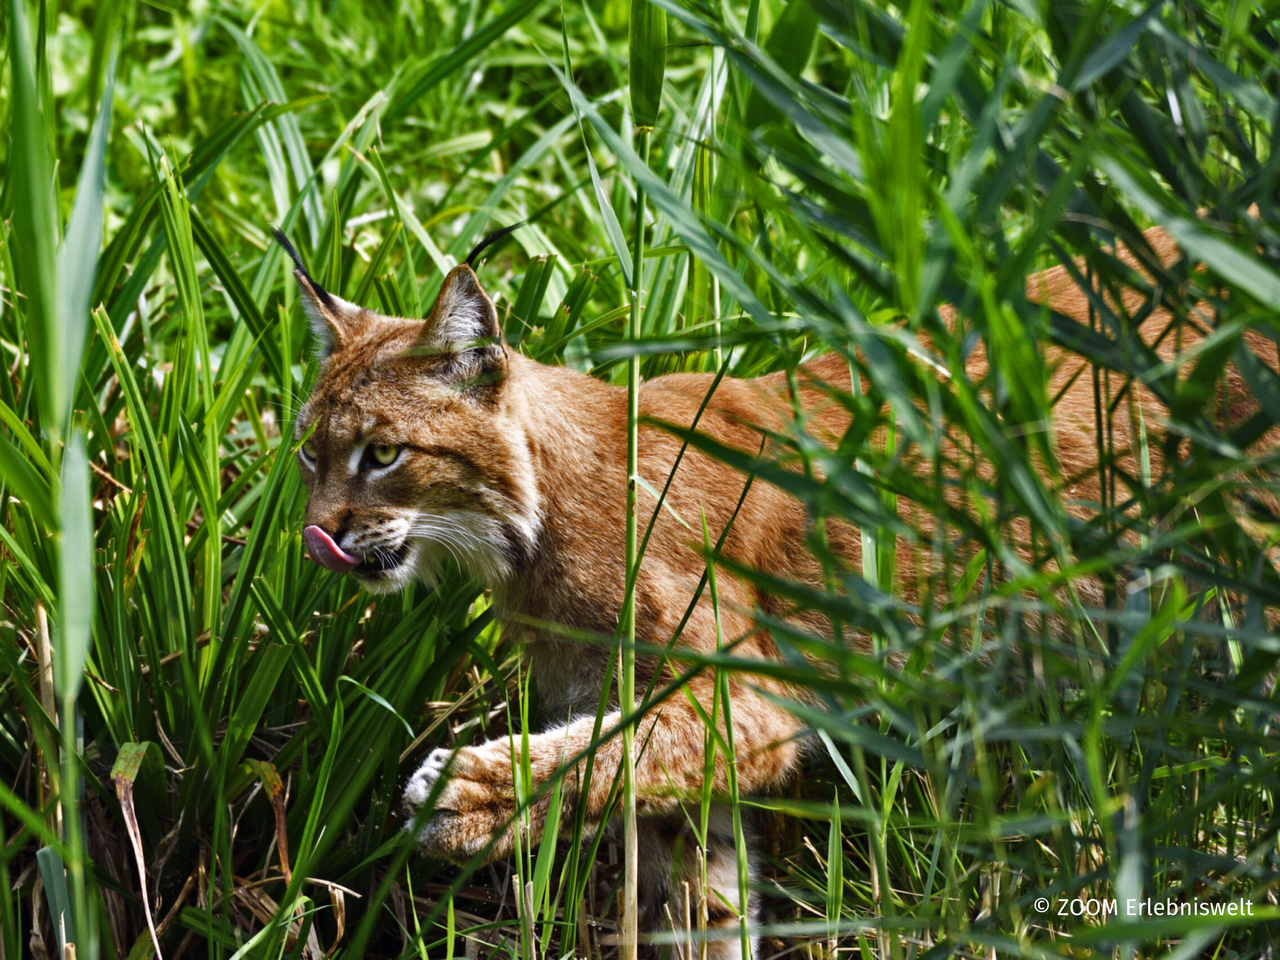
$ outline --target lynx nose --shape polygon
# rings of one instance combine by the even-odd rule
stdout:
[[[338,573],[346,573],[355,568],[360,562],[360,558],[351,555],[342,550],[331,536],[323,529],[316,525],[309,525],[303,531],[305,543],[312,559],[328,569]]]

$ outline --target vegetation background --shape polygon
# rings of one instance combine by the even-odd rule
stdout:
[[[0,264],[0,957],[164,957],[611,957],[619,873],[616,851],[573,843],[575,824],[510,864],[463,872],[414,856],[396,803],[406,778],[430,747],[521,728],[525,680],[476,586],[463,580],[374,601],[304,558],[291,421],[316,369],[287,268],[267,229],[281,224],[327,288],[388,312],[422,316],[449,265],[493,227],[527,221],[481,270],[520,351],[622,383],[635,356],[645,377],[685,368],[749,376],[838,349],[861,368],[870,388],[845,399],[858,416],[838,452],[784,438],[806,470],[740,463],[864,530],[864,570],[833,572],[826,592],[791,595],[876,640],[870,658],[823,637],[786,636],[794,651],[820,652],[831,671],[785,665],[826,703],[804,715],[819,733],[807,773],[781,796],[734,798],[765,837],[765,956],[1268,956],[1280,930],[1274,612],[1278,604],[1275,448],[1264,437],[1280,420],[1280,377],[1240,343],[1246,329],[1277,341],[1280,294],[1280,35],[1274,3],[807,0],[607,0],[207,2],[5,0]],[[1092,360],[1103,498],[1086,524],[1063,509],[1071,487],[1044,444],[1054,405],[1040,348],[1052,341]],[[1089,328],[1027,302],[1025,275],[1066,263],[1094,307]],[[1131,918],[1124,899],[1254,903],[1252,917]],[[1136,331],[1143,320],[1211,334],[1170,364],[1155,358]],[[893,587],[904,550],[936,561],[917,610]],[[1244,422],[1225,423],[1216,403],[1230,361],[1257,402]],[[1165,457],[1139,442],[1137,474],[1119,464],[1110,425],[1132,417]],[[954,370],[979,342],[993,361],[986,383],[939,375],[921,356]],[[1162,267],[1139,232],[1164,223],[1188,256]],[[1110,584],[1104,608],[1087,609],[1070,585],[1087,572]],[[1007,545],[1015,519],[1029,517],[1037,556],[1025,563]],[[1070,642],[1050,638],[1029,611],[1051,607],[1074,627]],[[911,528],[903,496],[944,519],[929,532]],[[943,464],[948,436],[991,465]],[[1158,410],[1129,403],[1134,379],[1151,387]],[[1141,274],[1112,255],[1120,239],[1144,260]],[[943,324],[938,303],[957,304],[959,325]],[[956,484],[982,509],[954,509]]]

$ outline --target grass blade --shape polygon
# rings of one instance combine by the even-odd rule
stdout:
[[[632,0],[630,13],[629,44],[630,94],[633,123],[639,128],[653,128],[656,124],[661,104],[667,57],[667,23],[665,10],[644,0]]]
[[[58,324],[56,256],[58,225],[53,188],[53,159],[44,104],[36,82],[25,0],[10,0],[7,32],[11,75],[11,151],[8,161],[9,195],[12,206],[16,244],[14,266],[18,269],[25,300],[26,327],[32,361],[38,372],[33,384],[42,410],[53,416],[67,408],[69,387],[56,345]],[[55,418],[52,425],[61,425]]]

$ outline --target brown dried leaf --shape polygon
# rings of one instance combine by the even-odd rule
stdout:
[[[263,784],[273,808],[275,818],[277,841],[277,851],[279,856],[281,872],[287,883],[291,882],[292,875],[289,860],[289,849],[283,783],[279,773],[272,763],[251,759],[247,763]]]
[[[162,960],[156,929],[152,915],[147,885],[145,860],[142,848],[140,832],[133,801],[133,784],[149,752],[153,750],[158,761],[158,748],[149,741],[142,744],[127,743],[122,746],[111,775],[124,817],[128,834],[138,868],[140,887],[146,920],[157,960]]]

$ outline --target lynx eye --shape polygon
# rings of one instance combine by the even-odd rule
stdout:
[[[309,461],[314,462],[317,458],[317,451],[311,440],[307,440],[302,446],[301,449],[303,456]]]
[[[399,447],[395,445],[383,444],[371,444],[368,449],[371,459],[376,465],[385,467],[391,465],[397,458],[400,451]]]

